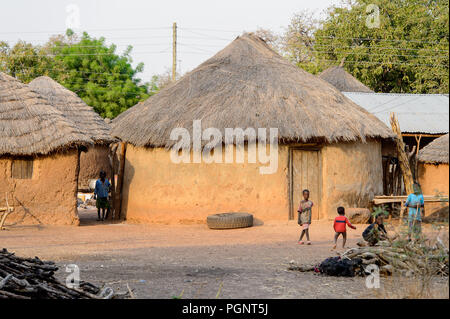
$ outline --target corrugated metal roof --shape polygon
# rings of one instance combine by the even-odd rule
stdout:
[[[383,93],[341,92],[347,97],[357,104],[373,114],[390,127],[390,122],[389,117],[391,112],[397,113],[401,131],[404,133],[416,133],[443,134],[449,132],[449,96],[446,94],[407,94]]]

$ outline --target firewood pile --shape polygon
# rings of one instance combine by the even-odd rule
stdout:
[[[438,241],[432,246],[425,244],[425,242],[416,242],[416,243],[398,240],[393,242],[385,241],[380,242],[375,246],[367,246],[351,248],[342,253],[338,254],[340,256],[329,258],[318,265],[295,265],[292,261],[287,269],[305,272],[306,271],[313,271],[322,273],[323,264],[328,263],[332,258],[336,262],[342,263],[347,260],[353,262],[355,268],[360,266],[364,270],[370,265],[375,265],[379,267],[380,274],[389,276],[395,273],[406,276],[418,275],[449,276],[449,250],[442,243]],[[364,275],[364,271],[355,271],[355,274],[360,274]]]
[[[423,274],[448,276],[449,272],[449,254],[448,249],[438,243],[434,246],[428,246],[422,243],[402,243],[401,241],[390,243],[386,241],[377,246],[373,246],[352,248],[346,251],[339,256],[343,259],[351,259],[360,258],[365,266],[373,264],[377,265],[380,269],[380,273],[386,275],[391,275],[395,272],[405,275],[418,275]]]
[[[65,284],[61,283],[54,277],[54,273],[59,269],[52,261],[41,261],[38,257],[32,258],[23,258],[15,256],[14,253],[9,252],[5,249],[0,250],[0,299],[7,299],[11,298],[20,299],[108,299],[112,298],[125,297],[125,295],[116,295],[111,288],[107,287],[103,289],[87,282],[79,282],[79,288],[68,288]]]

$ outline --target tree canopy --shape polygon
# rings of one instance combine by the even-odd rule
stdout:
[[[317,58],[322,65],[326,65],[330,62],[345,60],[346,69],[376,92],[445,93],[449,92],[448,74],[449,70],[449,26],[448,15],[449,5],[447,1],[416,0],[412,1],[396,0],[358,0],[351,2],[350,7],[332,7],[327,17],[314,34]]]
[[[306,10],[294,15],[289,25],[283,34],[277,35],[267,30],[258,30],[258,34],[262,35],[274,49],[300,67],[314,74],[318,73],[331,66],[338,65],[343,59],[345,69],[376,92],[433,93],[449,93],[449,2],[442,0],[350,0],[339,5],[330,7],[323,18],[319,19]]]
[[[69,29],[65,36],[61,35],[51,38],[44,46],[36,46],[20,41],[11,48],[5,43],[0,43],[0,70],[8,73],[27,83],[39,76],[46,75],[52,78],[70,90],[78,94],[86,103],[94,108],[97,113],[104,117],[112,118],[151,95],[148,88],[149,83],[142,83],[137,74],[143,71],[144,63],[139,63],[135,68],[131,65],[132,61],[130,54],[133,47],[129,46],[122,54],[117,54],[115,45],[106,45],[104,38],[95,39],[85,33],[79,38]]]

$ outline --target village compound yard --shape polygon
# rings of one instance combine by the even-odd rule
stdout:
[[[263,300],[284,299],[296,308],[301,299],[369,300],[376,299],[432,299],[437,303],[449,299],[449,2],[441,0],[354,0],[348,1],[242,0],[191,2],[172,0],[159,3],[138,0],[96,1],[33,1],[17,0],[0,4],[0,300],[71,300],[128,299],[160,299],[199,302],[226,302],[233,299]]]
[[[345,298],[397,298],[410,297],[418,288],[413,281],[405,281],[399,285],[398,279],[382,278],[380,290],[366,288],[366,277],[323,277],[312,273],[288,271],[289,262],[316,264],[328,257],[337,255],[331,251],[333,233],[329,226],[330,222],[324,221],[315,223],[311,232],[313,242],[312,246],[299,246],[295,240],[300,232],[296,222],[271,222],[249,228],[226,230],[212,230],[201,224],[185,225],[150,225],[115,223],[95,226],[95,214],[88,210],[81,214],[86,216],[86,224],[79,226],[45,226],[18,227],[0,234],[1,243],[19,255],[34,256],[56,261],[60,269],[57,275],[63,282],[69,274],[66,270],[66,265],[75,264],[80,268],[80,279],[102,286],[110,286],[116,291],[126,292],[130,288],[136,298],[169,298],[180,297],[185,299],[196,298],[219,299],[314,298],[340,299]],[[448,282],[444,277],[433,282],[434,298],[446,298],[448,294]],[[353,248],[360,237],[364,225],[356,225],[357,229],[349,234],[348,246]],[[427,225],[426,232],[432,236],[448,234],[448,227],[437,229]]]

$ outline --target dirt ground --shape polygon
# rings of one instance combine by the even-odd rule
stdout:
[[[38,256],[42,259],[55,260],[60,267],[57,276],[63,281],[68,274],[64,271],[67,264],[77,264],[80,269],[81,279],[101,286],[106,285],[118,291],[127,291],[127,283],[137,298],[172,298],[180,295],[184,298],[269,298],[369,298],[378,296],[365,286],[365,277],[345,278],[325,277],[309,273],[287,271],[289,261],[308,264],[318,262],[336,254],[330,251],[333,235],[332,222],[326,221],[314,222],[310,229],[312,246],[302,246],[297,244],[300,228],[295,221],[271,222],[249,228],[229,230],[209,230],[206,225],[141,225],[122,223],[97,222],[95,211],[80,209],[81,226],[16,226],[0,232],[0,248],[4,247],[20,256]],[[357,230],[348,230],[348,246],[355,246],[365,225],[357,225]],[[425,232],[437,232],[426,225]]]

